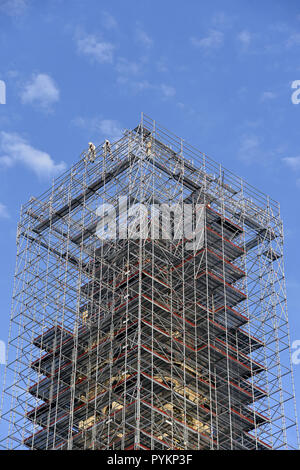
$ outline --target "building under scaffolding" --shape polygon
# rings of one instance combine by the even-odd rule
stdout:
[[[294,390],[291,366],[283,259],[283,234],[278,203],[252,187],[185,142],[143,115],[140,123],[133,131],[126,131],[120,140],[96,148],[91,144],[78,163],[54,182],[51,190],[23,206],[17,235],[18,247],[12,312],[7,380],[2,418],[8,422],[8,435],[2,442],[7,448],[58,449],[280,449],[298,445]],[[172,204],[178,207],[188,204],[195,208],[201,206],[204,214],[203,237],[198,249],[188,250],[186,238],[154,237],[148,231],[152,212],[146,216],[147,236],[99,236],[99,205],[108,204],[114,207],[126,196],[128,204],[115,214],[121,223],[135,204]]]

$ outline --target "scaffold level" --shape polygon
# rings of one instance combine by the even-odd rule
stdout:
[[[17,239],[17,258],[2,417],[7,423],[8,432],[2,441],[2,447],[37,449],[212,449],[246,449],[253,450],[297,448],[299,444],[290,349],[283,256],[283,232],[279,204],[143,114],[138,127],[124,132],[120,140],[95,147],[91,144],[72,168],[54,181],[51,189],[38,198],[33,197],[22,207]],[[115,213],[119,223],[138,203],[144,207],[164,205],[201,207],[204,213],[203,238],[199,248],[189,251],[186,238],[151,237],[152,212],[146,216],[146,236],[99,236],[99,207],[105,204],[120,208],[120,198],[129,205]],[[133,224],[141,232],[141,227],[133,216]]]

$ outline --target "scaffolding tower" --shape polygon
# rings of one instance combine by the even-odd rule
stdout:
[[[33,197],[22,208],[17,237],[17,257],[2,419],[7,421],[8,432],[1,444],[7,448],[52,449],[274,449],[297,448],[299,444],[289,338],[283,254],[283,233],[279,204],[143,114],[139,125],[113,144],[107,141],[97,148],[91,144],[72,168],[54,181],[51,189],[38,198]],[[188,204],[203,211],[203,236],[198,248],[189,252],[186,238],[154,237],[150,228],[153,212],[144,215],[144,233],[141,237],[141,221],[132,210],[138,203],[144,207],[166,204],[178,207]],[[104,204],[120,208],[120,199],[128,201],[115,214],[121,227],[127,214],[138,233],[111,238],[104,223],[99,237],[99,223],[104,220],[98,209]]]

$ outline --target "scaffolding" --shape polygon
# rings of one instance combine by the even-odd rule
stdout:
[[[17,237],[17,257],[2,419],[7,421],[8,432],[2,442],[5,448],[54,449],[273,449],[298,448],[299,444],[289,338],[283,254],[283,232],[279,204],[143,114],[139,125],[133,130],[125,131],[119,141],[95,147],[92,143],[72,168],[54,181],[51,189],[38,198],[33,197],[22,208]],[[152,237],[149,229],[153,213],[146,215],[146,235],[141,236],[141,225],[133,215],[133,224],[140,232],[135,236],[99,237],[99,206],[106,204],[115,207],[126,197],[127,204],[115,214],[119,222],[138,204],[145,206],[166,204],[181,207],[185,204],[204,210],[203,240],[199,249],[187,250],[187,239]]]

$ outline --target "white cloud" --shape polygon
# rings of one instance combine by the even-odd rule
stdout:
[[[221,11],[213,15],[212,22],[216,27],[223,28],[231,28],[235,19],[231,16],[229,16],[223,12]]]
[[[147,90],[153,91],[160,94],[165,98],[169,98],[174,97],[176,93],[176,89],[172,86],[163,83],[159,84],[154,84],[146,80],[135,81],[129,80],[125,80],[119,79],[119,83],[130,87],[131,90],[135,93],[139,92],[143,92]]]
[[[238,158],[246,164],[255,164],[270,168],[272,171],[278,167],[278,160],[282,158],[283,152],[285,151],[283,146],[279,146],[271,148],[266,145],[265,141],[262,136],[258,135],[250,131],[242,135],[240,139],[240,145],[238,151]],[[247,127],[253,129],[259,127],[259,129],[262,125],[259,120],[250,122],[247,123]]]
[[[141,92],[145,90],[155,89],[155,86],[152,84],[147,80],[140,80],[142,81],[134,82],[133,85],[134,89]]]
[[[286,157],[282,159],[283,162],[293,170],[296,171],[300,170],[300,156],[296,156],[298,157]]]
[[[77,48],[79,53],[87,56],[92,60],[102,64],[105,63],[113,63],[113,56],[115,47],[112,43],[103,41],[98,38],[93,34],[88,34],[90,35],[85,35],[77,38]]]
[[[27,8],[28,4],[27,0],[0,0],[0,12],[6,13],[7,14],[11,16],[18,16],[23,14]]]
[[[113,141],[119,140],[122,136],[122,129],[118,121],[110,119],[103,119],[98,117],[90,118],[79,117],[79,118],[74,119],[72,123],[77,126],[88,131],[89,133],[88,138],[94,139],[98,142],[102,141],[103,139],[107,139]]]
[[[56,85],[52,78],[46,74],[38,74],[33,76],[32,80],[26,84],[21,94],[21,99],[24,104],[31,104],[39,106],[42,108],[47,109],[53,104],[59,100],[59,90]]]
[[[102,119],[98,124],[99,130],[101,134],[105,137],[105,136],[109,139],[113,140],[117,140],[121,138],[122,134],[122,130],[118,122],[119,121],[107,119]]]
[[[270,91],[266,91],[262,93],[261,97],[261,101],[266,101],[275,99],[277,97],[276,93]]]
[[[136,35],[137,41],[147,48],[151,48],[153,45],[153,39],[143,30],[141,26],[138,26],[136,30]]]
[[[0,135],[0,166],[11,167],[19,163],[23,164],[35,173],[39,178],[52,177],[62,172],[66,169],[66,165],[63,161],[57,164],[54,161],[49,154],[33,147],[22,137],[15,133],[1,132]]]
[[[118,60],[116,66],[116,71],[121,75],[125,75],[123,76],[130,75],[136,75],[140,72],[142,64],[142,63],[128,61],[126,58],[118,58]]]
[[[262,156],[261,142],[259,138],[255,135],[246,135],[246,134],[242,136],[239,150],[238,154],[240,159],[247,163],[247,164],[252,163],[255,161],[260,161]]]
[[[160,58],[157,63],[156,65],[158,70],[158,71],[163,73],[168,72],[169,68],[168,70],[167,62],[165,58]]]
[[[201,39],[193,37],[190,39],[192,44],[193,45],[204,50],[216,49],[222,46],[224,41],[224,35],[222,32],[215,30],[211,30],[208,36],[201,38]]]
[[[4,204],[0,203],[0,218],[9,218],[10,216],[8,212],[7,208]]]
[[[168,85],[162,84],[160,86],[161,91],[166,98],[171,97],[175,95],[176,93],[176,91],[174,87]]]
[[[249,31],[245,30],[243,30],[238,34],[237,38],[240,42],[242,45],[246,47],[250,45],[252,38],[252,36]]]
[[[298,46],[300,45],[300,33],[294,33],[290,35],[286,43],[286,45],[287,47]]]
[[[116,29],[118,25],[116,20],[111,14],[107,12],[103,12],[102,15],[102,23],[105,28],[109,30]]]

